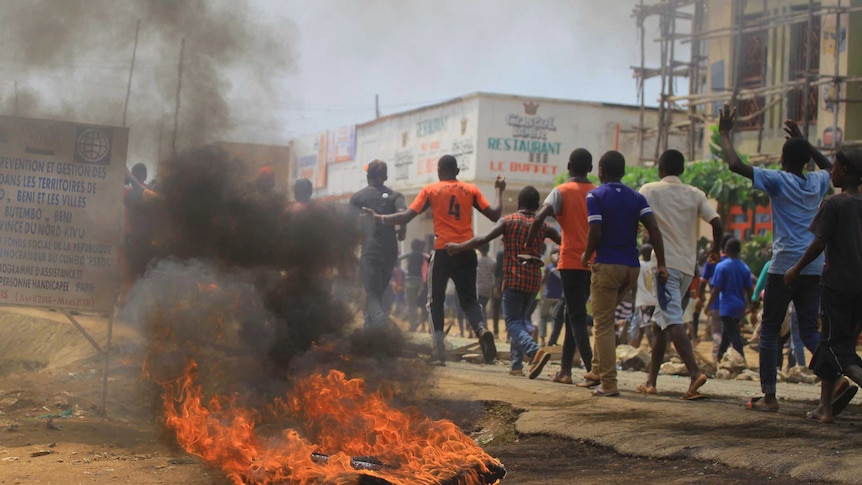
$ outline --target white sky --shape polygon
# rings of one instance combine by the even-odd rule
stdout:
[[[637,88],[630,67],[640,63],[639,37],[632,11],[640,0],[248,0],[248,7],[238,0],[203,0],[206,6],[229,11],[227,19],[246,32],[264,33],[263,38],[283,42],[282,46],[250,50],[222,71],[232,86],[228,100],[236,129],[219,140],[285,145],[292,137],[374,119],[374,94],[380,95],[381,113],[385,115],[479,91],[532,96],[637,104]],[[45,5],[16,0],[17,12],[0,18],[0,40],[10,48],[0,56],[0,94],[4,113],[11,114],[15,83],[34,94],[38,109],[22,108],[21,115],[114,125],[121,124],[136,19],[150,10],[133,6],[160,6],[159,0],[101,0],[107,23],[89,14],[94,0],[42,0],[49,5],[62,6],[52,18],[44,15]],[[177,25],[161,26],[151,17],[144,17],[129,106],[130,162],[143,161],[153,167],[171,140],[179,37],[210,32],[212,27]],[[30,60],[12,42],[34,42],[37,38],[12,38],[21,33],[13,27],[21,26],[27,34],[38,29],[65,29],[63,36],[43,38],[44,52],[62,52],[62,59]],[[657,67],[659,58],[657,17],[647,24],[647,67]],[[646,104],[655,105],[659,90],[657,77],[647,84]],[[261,76],[259,66],[270,66],[277,55],[289,67]],[[191,38],[187,55],[193,61],[204,55],[194,44],[214,39]],[[257,87],[261,78],[272,82],[276,89],[269,95]],[[186,78],[183,85],[184,97],[194,93],[194,81]],[[688,89],[683,79],[674,89],[677,93]],[[79,27],[69,16],[91,22]],[[160,26],[169,31],[158,43]],[[677,59],[686,60],[687,52],[677,52]],[[103,24],[111,27],[111,31],[98,31]]]
[[[425,0],[256,0],[256,6],[268,18],[296,24],[299,57],[297,71],[285,74],[282,81],[286,95],[269,114],[256,111],[253,116],[271,117],[262,124],[281,125],[287,137],[374,119],[374,94],[380,94],[381,114],[388,114],[478,91],[637,104],[636,84],[629,67],[640,63],[640,49],[635,20],[631,16],[636,0]],[[658,65],[657,22],[647,25],[647,65]],[[647,105],[655,105],[659,90],[657,79],[647,84]]]

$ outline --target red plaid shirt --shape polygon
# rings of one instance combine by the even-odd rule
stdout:
[[[504,225],[503,238],[504,253],[503,278],[503,288],[532,293],[537,293],[541,287],[541,265],[527,264],[519,264],[517,254],[530,254],[536,256],[541,256],[542,245],[546,237],[549,226],[545,223],[528,247],[524,247],[534,216],[534,211],[520,210],[503,218]]]

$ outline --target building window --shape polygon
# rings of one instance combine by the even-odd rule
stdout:
[[[747,222],[747,218],[745,214],[735,214],[737,215],[733,215],[733,223],[736,224],[740,224],[745,223]]]
[[[737,63],[739,75],[739,88],[743,90],[763,88],[765,84],[765,78],[767,33],[766,29],[753,32],[745,33],[738,37],[742,43],[741,48],[741,57]],[[740,120],[736,123],[736,128],[740,130],[759,130],[763,122],[764,115],[761,111],[765,104],[765,97],[759,96],[751,99],[740,100],[738,104],[738,115]],[[754,23],[760,20],[760,16],[745,18],[743,25]]]
[[[819,73],[820,38],[821,32],[820,23],[821,17],[816,15],[813,19],[812,28],[809,32],[807,21],[794,24],[790,26],[790,32],[791,44],[789,70],[789,80],[807,79],[806,73],[811,79]],[[804,88],[800,86],[799,88],[788,93],[788,118],[796,121],[801,124],[805,122],[803,118],[805,109]],[[816,123],[818,107],[818,86],[810,86],[808,100],[808,123]],[[810,70],[806,72],[806,64],[810,54]]]
[[[756,214],[755,215],[755,223],[767,223],[771,221],[771,217],[769,213],[758,213]]]

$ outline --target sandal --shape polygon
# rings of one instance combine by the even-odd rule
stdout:
[[[832,415],[836,416],[843,412],[852,399],[857,393],[859,388],[856,386],[848,386],[843,389],[843,391],[833,398],[832,407]]]
[[[577,387],[586,388],[592,388],[600,385],[602,381],[598,380],[586,379],[585,380],[576,384]]]

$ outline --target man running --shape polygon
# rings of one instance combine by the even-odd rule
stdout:
[[[541,287],[542,274],[541,250],[546,237],[558,243],[560,239],[559,233],[545,223],[533,238],[528,238],[536,209],[538,208],[540,199],[539,193],[533,186],[525,186],[518,195],[518,212],[501,218],[490,232],[461,243],[448,243],[446,247],[448,253],[452,255],[473,249],[502,236],[504,248],[503,311],[507,332],[511,341],[511,375],[523,376],[523,358],[525,354],[532,360],[528,378],[535,379],[551,356],[541,350],[526,328],[532,306]]]
[[[445,365],[444,327],[444,305],[446,285],[450,279],[454,282],[461,306],[478,338],[485,361],[490,364],[497,358],[493,332],[488,330],[484,312],[477,298],[477,256],[474,250],[450,256],[444,248],[448,242],[459,243],[473,238],[472,211],[474,207],[493,222],[497,222],[502,213],[502,194],[506,187],[505,179],[499,175],[495,182],[495,200],[492,206],[476,186],[456,179],[459,172],[457,161],[453,155],[445,155],[438,160],[438,182],[425,186],[408,209],[389,215],[379,215],[369,208],[364,209],[379,223],[397,225],[406,224],[419,214],[430,208],[432,212],[435,234],[434,252],[428,269],[429,303],[432,324],[434,328],[435,365]]]

